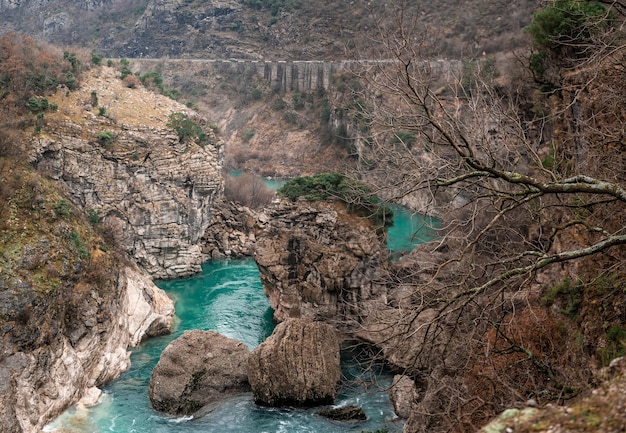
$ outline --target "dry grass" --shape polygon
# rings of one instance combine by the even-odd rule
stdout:
[[[130,89],[119,77],[119,72],[113,68],[105,67],[98,67],[86,72],[79,89],[72,92],[58,91],[48,99],[60,107],[59,112],[46,114],[47,118],[51,121],[68,121],[75,124],[84,125],[88,122],[115,123],[122,124],[131,127],[142,127],[161,128],[166,124],[171,113],[188,111],[187,107],[167,97],[151,92],[140,86]],[[100,117],[98,107],[91,107],[91,91],[96,91],[99,107],[104,107],[106,113]]]

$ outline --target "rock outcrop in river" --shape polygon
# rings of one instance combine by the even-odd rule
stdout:
[[[358,319],[372,302],[377,303],[386,297],[384,287],[375,283],[382,265],[386,260],[386,249],[366,219],[348,213],[341,203],[301,202],[295,203],[285,200],[258,212],[243,206],[221,202],[203,238],[205,254],[215,258],[253,255],[261,274],[261,280],[274,312],[274,318],[279,321],[292,317],[323,321],[345,325]]]
[[[250,390],[246,372],[246,363],[251,352],[244,344],[213,331],[194,330],[185,332],[166,347],[151,375],[149,386],[149,397],[153,407],[157,410],[174,415],[191,415],[222,399],[238,393]]]
[[[247,367],[248,377],[256,402],[263,405],[274,406],[288,405],[303,406],[311,406],[321,404],[333,404],[337,386],[341,374],[340,365],[340,341],[336,332],[332,326],[319,322],[315,322],[299,319],[288,319],[277,326],[272,335],[254,350],[249,358]]]
[[[294,317],[325,321],[332,323],[347,322],[362,313],[368,301],[379,298],[383,293],[382,288],[374,283],[381,262],[385,260],[385,248],[366,220],[347,213],[340,203],[295,203],[283,202],[267,212],[265,228],[257,234],[254,257],[259,267],[264,288],[278,321]]]

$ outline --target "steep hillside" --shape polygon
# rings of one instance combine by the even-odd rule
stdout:
[[[352,48],[359,46],[364,56],[371,55],[376,45],[372,32],[379,23],[396,26],[400,16],[399,3],[389,2],[381,4],[364,1],[332,0],[305,1],[301,0],[214,0],[210,1],[156,0],[110,1],[88,0],[68,3],[60,0],[44,2],[2,0],[0,4],[1,21],[0,32],[21,31],[60,45],[76,45],[113,57],[170,57],[274,59],[334,59],[350,57]],[[439,54],[457,57],[468,57],[484,51],[489,53],[513,48],[518,44],[521,28],[529,23],[530,13],[539,3],[535,0],[527,0],[515,2],[478,0],[455,1],[438,0],[430,2],[407,2],[405,20],[412,16],[441,42],[437,49]]]
[[[163,276],[193,273],[203,259],[198,242],[211,213],[212,198],[221,192],[221,143],[206,122],[180,103],[142,88],[133,74],[123,82],[117,69],[102,67],[87,68],[87,59],[80,54],[49,49],[28,38],[11,36],[0,39],[0,213],[0,381],[0,431],[10,433],[39,432],[47,422],[88,393],[119,375],[130,365],[128,347],[137,345],[143,338],[169,332],[173,322],[173,302],[153,284],[147,271]]]
[[[75,202],[116,228],[120,235],[119,242],[136,261],[153,276],[160,277],[187,275],[198,271],[204,258],[197,243],[209,221],[213,199],[222,192],[221,171],[222,143],[205,119],[172,99],[147,91],[133,74],[121,81],[119,70],[107,67],[96,67],[86,73],[80,87],[74,92],[59,91],[46,99],[59,108],[55,112],[42,113],[42,123],[30,141],[29,160],[36,167],[64,185]]]
[[[329,0],[303,1],[236,0],[204,1],[163,0],[103,1],[88,0],[71,3],[52,0],[48,2],[0,2],[0,32],[17,29],[64,46],[79,46],[108,57],[294,60],[374,58],[389,57],[389,52],[380,44],[383,34],[398,27],[400,20],[416,27],[434,43],[430,53],[440,57],[467,58],[514,49],[524,44],[526,36],[522,30],[530,21],[531,14],[538,4],[536,0],[517,2],[475,0],[457,1],[407,2],[401,14],[401,2],[374,3],[365,1]],[[337,78],[343,90],[332,89],[326,94],[311,92],[279,93],[273,88],[243,75],[205,71],[201,73],[181,65],[165,64],[159,71],[169,86],[179,89],[219,126],[226,143],[226,167],[230,170],[245,170],[268,176],[291,176],[327,171],[342,171],[353,164],[350,155],[354,154],[346,119],[337,118],[347,110],[335,101],[351,91],[349,74]],[[153,66],[136,66],[132,69],[144,73],[156,70]]]

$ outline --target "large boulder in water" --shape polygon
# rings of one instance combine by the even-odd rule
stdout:
[[[257,404],[272,406],[292,405],[297,406],[312,406],[320,404],[330,404],[334,402],[337,384],[340,378],[340,340],[334,328],[327,324],[300,319],[288,319],[278,325],[272,335],[252,352],[248,360],[248,378]]]
[[[250,389],[246,373],[246,363],[251,351],[242,343],[213,331],[185,331],[182,336],[170,343],[163,352],[158,363],[152,372],[149,385],[149,398],[153,407],[157,410],[174,415],[190,415],[204,407],[219,400]]]

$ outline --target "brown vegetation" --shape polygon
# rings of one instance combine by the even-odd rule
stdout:
[[[59,49],[37,42],[30,37],[14,33],[10,33],[0,38],[0,88],[0,98],[6,106],[22,108],[28,99],[35,95],[45,95],[56,90],[60,86],[65,86],[70,89],[76,88],[78,84],[78,76],[88,63],[78,57],[76,53],[67,52],[63,53]]]
[[[421,400],[404,431],[444,431],[471,432],[502,410],[533,399],[540,404],[565,402],[593,384],[593,369],[624,353],[625,318],[609,305],[624,305],[626,249],[626,180],[624,173],[623,113],[626,88],[618,78],[626,55],[623,45],[601,50],[578,71],[562,74],[561,88],[549,95],[537,94],[551,113],[523,112],[519,103],[526,94],[491,75],[478,75],[440,89],[428,66],[421,62],[429,38],[422,33],[411,33],[415,20],[382,32],[387,49],[398,60],[394,66],[379,65],[367,71],[367,84],[359,95],[370,144],[358,155],[363,163],[360,177],[376,179],[383,195],[420,204],[419,211],[442,217],[441,239],[419,249],[388,282],[398,289],[401,319],[390,319],[389,328],[398,330],[386,351],[396,351],[399,364],[423,386]],[[517,84],[536,89],[529,79]],[[609,45],[620,38],[602,39]]]
[[[253,174],[245,173],[240,176],[227,176],[225,182],[224,191],[224,195],[227,200],[238,202],[246,207],[257,208],[269,204],[275,198],[275,193],[265,185],[259,177]]]

